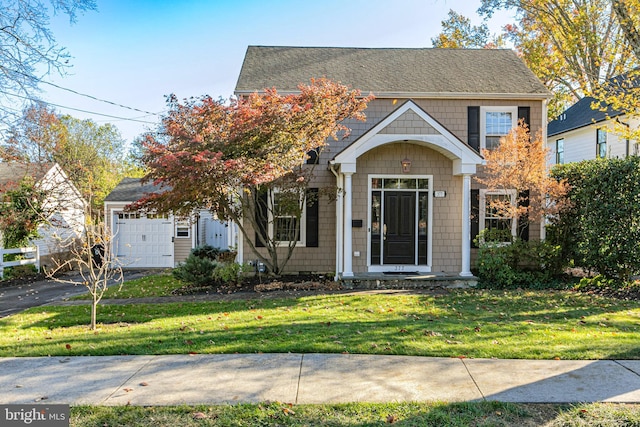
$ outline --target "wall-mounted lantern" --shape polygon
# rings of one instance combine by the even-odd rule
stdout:
[[[411,160],[407,158],[406,158],[401,161],[402,172],[405,173],[409,173],[411,168]]]

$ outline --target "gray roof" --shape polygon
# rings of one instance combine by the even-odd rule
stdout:
[[[36,183],[53,167],[54,163],[29,163],[7,162],[2,162],[0,165],[0,187],[17,184],[24,178],[29,176],[33,178]]]
[[[273,87],[282,93],[298,92],[298,84],[308,84],[311,78],[327,78],[360,90],[365,94],[372,92],[378,97],[407,95],[417,97],[438,96],[519,95],[544,99],[550,95],[547,89],[512,50],[490,49],[395,48],[282,47],[249,46],[247,50],[236,87],[236,94],[245,94]]]
[[[133,202],[137,201],[147,194],[161,192],[160,187],[152,184],[152,182],[142,183],[142,179],[138,178],[123,178],[117,186],[105,197],[104,201],[119,202]]]
[[[615,110],[610,107],[605,111],[595,110],[591,107],[594,102],[598,102],[592,97],[584,97],[561,114],[554,120],[548,123],[547,134],[549,137],[604,121],[604,120],[621,115],[623,112]]]

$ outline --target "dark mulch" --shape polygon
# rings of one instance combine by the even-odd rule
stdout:
[[[240,282],[231,284],[227,283],[212,284],[209,286],[186,285],[171,292],[176,296],[191,295],[216,294],[253,293],[261,293],[277,291],[293,292],[300,291],[334,291],[342,289],[341,285],[333,280],[333,276],[314,274],[300,274],[296,275],[284,275],[277,277],[262,275],[246,276]]]

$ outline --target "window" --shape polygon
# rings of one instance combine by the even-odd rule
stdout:
[[[518,107],[481,107],[481,148],[485,148],[490,150],[496,148],[499,144],[500,138],[508,134],[510,130],[517,125]]]
[[[190,237],[190,229],[191,229],[189,220],[186,218],[181,218],[176,221],[176,237]]]
[[[302,203],[302,211],[298,217],[298,211],[301,201],[296,193],[294,194],[275,191],[272,196],[272,212],[273,220],[269,223],[270,227],[269,233],[276,242],[287,243],[294,241],[295,238],[296,245],[305,245],[305,217],[306,203]]]
[[[596,140],[597,148],[596,157],[599,158],[605,158],[607,153],[607,134],[605,130],[603,129],[597,129],[597,142]]]
[[[564,139],[559,139],[557,140],[556,141],[556,164],[564,164]]]
[[[515,190],[500,190],[496,191],[480,190],[480,214],[479,231],[486,230],[491,230],[492,235],[492,239],[502,242],[510,242],[512,237],[516,237],[517,227],[517,222],[515,218],[509,217],[505,217],[499,213],[499,210],[496,205],[504,204],[511,205],[515,205],[516,201],[516,194]]]

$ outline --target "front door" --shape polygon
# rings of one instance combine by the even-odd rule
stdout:
[[[415,241],[416,227],[415,218],[416,210],[415,206],[416,202],[416,196],[415,192],[406,192],[384,191],[384,198],[383,248],[383,264],[415,264]]]
[[[370,187],[369,247],[370,252],[368,271],[376,272],[430,271],[430,250],[431,196],[430,191],[432,176],[410,177],[382,176],[371,178]]]

